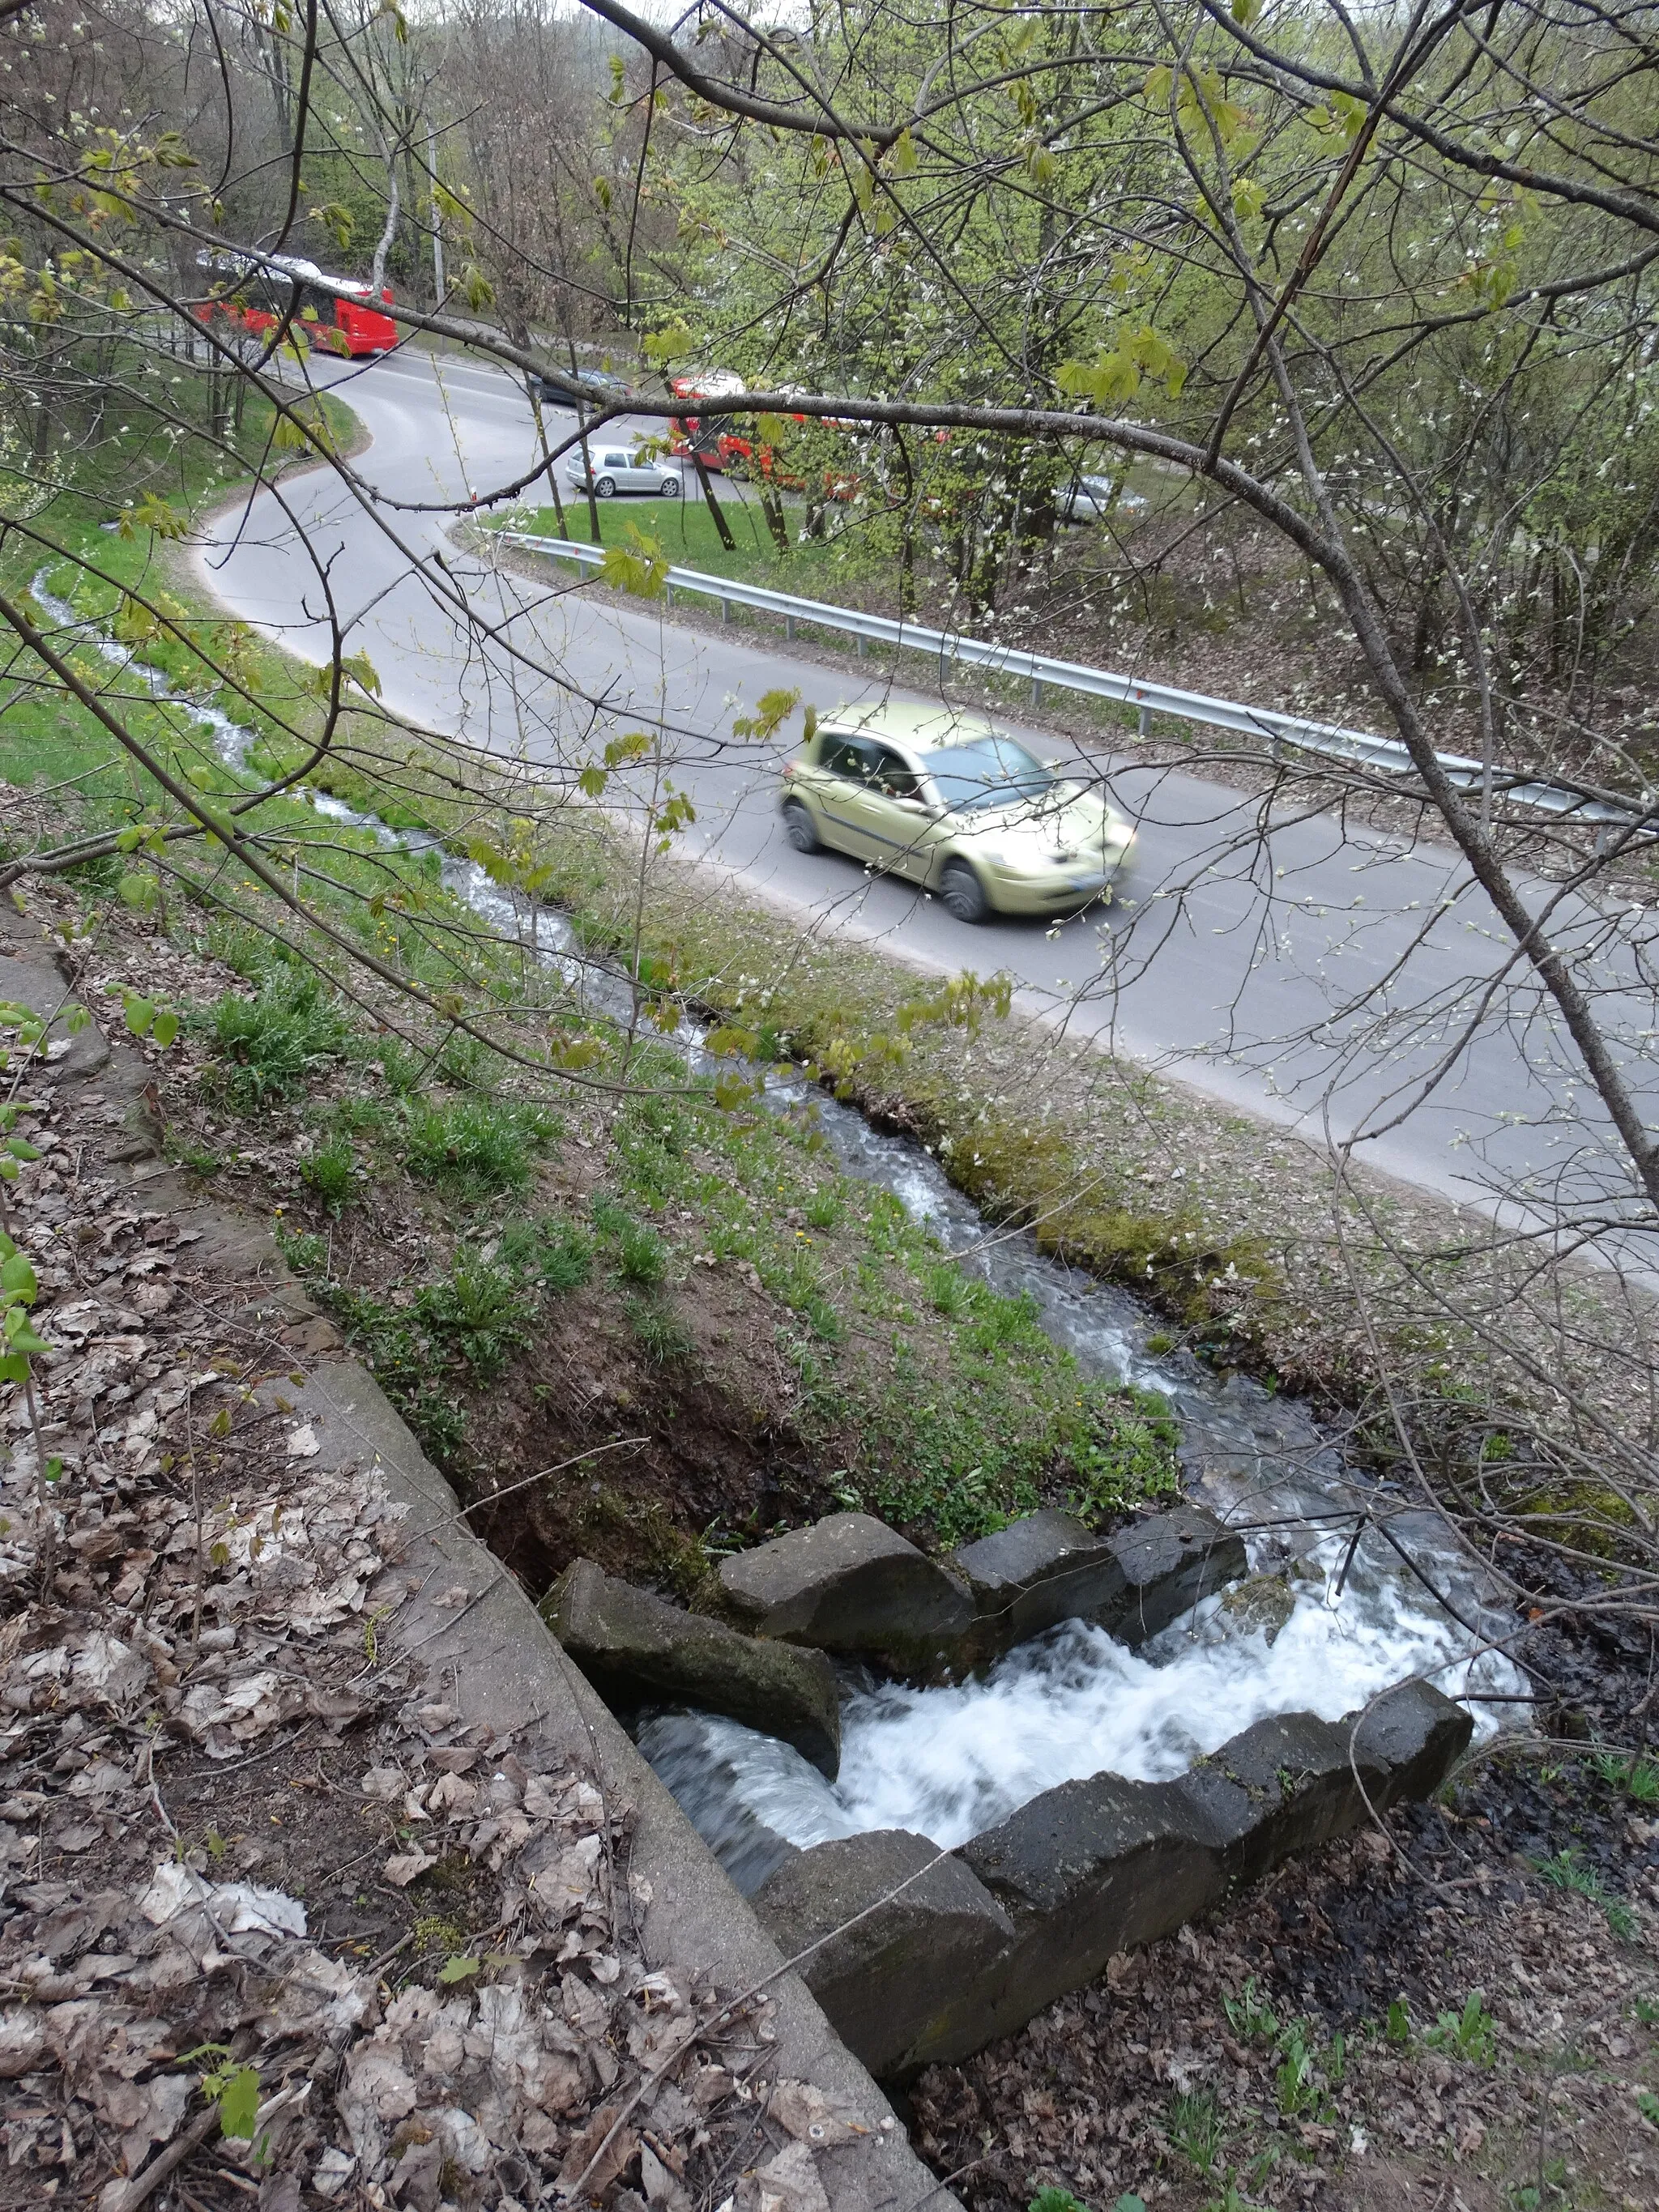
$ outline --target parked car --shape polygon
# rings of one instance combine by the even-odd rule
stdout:
[[[1086,473],[1077,480],[1063,495],[1059,507],[1061,521],[1080,524],[1099,522],[1113,513],[1127,518],[1146,509],[1148,503],[1143,495],[1117,488],[1110,477]]]
[[[681,496],[683,486],[677,462],[666,457],[647,459],[629,450],[618,447],[600,447],[589,444],[588,453],[592,467],[592,489],[598,498],[609,498],[620,492],[641,492],[672,499]],[[580,449],[573,450],[567,465],[567,475],[573,486],[585,493],[589,488],[589,473]]]
[[[935,707],[883,703],[838,709],[823,722],[801,754],[785,767],[780,802],[785,833],[799,852],[830,847],[933,890],[951,914],[965,922],[982,922],[993,913],[1052,915],[1076,910],[1104,897],[1135,836],[1132,826],[1091,785],[1042,764],[1023,744],[982,716]]]

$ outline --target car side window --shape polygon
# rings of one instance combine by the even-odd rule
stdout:
[[[875,745],[870,748],[874,758],[869,779],[873,787],[883,796],[894,799],[920,796],[920,778],[915,770],[896,752],[884,746]]]
[[[605,455],[605,465],[611,467],[626,467],[629,465],[629,457],[627,453],[620,452],[610,452]]]
[[[822,741],[818,766],[825,771],[862,784],[871,781],[873,748],[859,740],[827,735]]]

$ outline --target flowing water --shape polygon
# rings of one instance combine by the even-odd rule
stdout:
[[[1188,1352],[1152,1352],[1160,1321],[1135,1297],[1044,1257],[1027,1233],[995,1231],[921,1146],[875,1130],[860,1114],[783,1070],[768,1085],[779,1109],[811,1103],[843,1170],[890,1192],[969,1268],[1004,1294],[1030,1297],[1046,1331],[1091,1374],[1160,1391],[1176,1415],[1186,1491],[1243,1535],[1252,1573],[1285,1578],[1290,1611],[1277,1629],[1214,1596],[1135,1652],[1093,1626],[1074,1621],[1014,1650],[980,1680],[925,1689],[845,1676],[841,1773],[833,1785],[787,1744],[720,1717],[680,1711],[647,1719],[640,1746],[743,1887],[753,1887],[785,1849],[871,1829],[905,1827],[951,1846],[997,1822],[1048,1787],[1106,1771],[1139,1779],[1166,1779],[1267,1714],[1304,1710],[1335,1720],[1395,1684],[1419,1676],[1470,1702],[1480,1735],[1526,1718],[1526,1678],[1494,1645],[1511,1627],[1485,1578],[1437,1516],[1352,1472],[1305,1407],[1237,1375],[1222,1378]],[[627,1016],[627,981],[579,957],[565,918],[513,899],[476,864],[441,853],[443,885],[501,934],[527,946],[602,1011]],[[45,611],[204,727],[228,768],[244,773],[252,732],[185,696],[44,587],[44,571],[33,592]],[[328,818],[371,833],[390,849],[442,852],[436,842],[307,788],[296,793]],[[701,1035],[688,1027],[681,1042],[699,1058]]]

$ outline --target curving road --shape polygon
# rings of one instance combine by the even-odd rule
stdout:
[[[349,651],[368,652],[389,707],[423,726],[546,765],[574,766],[615,729],[657,721],[676,734],[674,778],[697,803],[690,851],[819,924],[888,942],[906,958],[939,969],[1012,973],[1022,1006],[1181,1079],[1228,1104],[1316,1136],[1360,1137],[1363,1160],[1409,1182],[1489,1208],[1523,1197],[1613,1203],[1631,1218],[1630,1177],[1573,1053],[1455,854],[1346,827],[1333,814],[1258,820],[1255,802],[1202,777],[1099,757],[1090,762],[1140,829],[1114,907],[1046,930],[1041,922],[964,927],[915,891],[833,856],[794,854],[776,827],[775,757],[730,742],[735,706],[781,685],[819,703],[879,696],[880,678],[835,674],[767,645],[680,627],[653,605],[604,605],[551,572],[547,584],[487,573],[448,542],[458,503],[498,490],[532,466],[538,451],[531,409],[520,388],[491,368],[408,353],[369,365],[319,368],[359,414],[374,442],[356,465],[376,497],[361,501],[329,471],[310,472],[223,518],[198,555],[204,580],[230,611],[306,658],[326,659],[337,622]],[[1659,1120],[1659,988],[1644,922],[1577,906],[1553,917],[1650,1115]],[[672,508],[644,501],[641,515],[674,546]],[[1073,753],[1071,742],[1038,732],[1045,757]]]

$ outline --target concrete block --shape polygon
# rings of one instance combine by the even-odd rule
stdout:
[[[978,2047],[983,1984],[1015,1937],[1012,1920],[959,1856],[944,1855],[930,1839],[902,1831],[878,1831],[822,1844],[787,1861],[751,1898],[756,1913],[787,1958],[818,1944],[797,1969],[848,2048],[878,2077],[902,2077],[938,2049],[969,2039],[967,2047]]]
[[[1152,1638],[1207,1595],[1249,1573],[1243,1538],[1211,1516],[1188,1505],[1137,1522],[1115,1534],[1109,1541],[1126,1582],[1122,1609],[1116,1620],[1104,1623],[1119,1640],[1133,1647]]]
[[[725,1559],[720,1568],[720,1586],[734,1618],[757,1636],[852,1655],[896,1657],[906,1663],[923,1665],[955,1651],[972,1620],[973,1603],[966,1587],[874,1516],[845,1512]]]
[[[1073,1618],[1109,1624],[1122,1616],[1129,1589],[1122,1565],[1109,1539],[1097,1535],[1073,1516],[1046,1509],[1012,1522],[1007,1528],[952,1553],[947,1564],[967,1585],[974,1599],[975,1616],[969,1638],[969,1655],[979,1663],[1000,1656],[1016,1644]]]
[[[593,1562],[580,1559],[568,1568],[539,1607],[543,1619],[607,1703],[625,1707],[660,1701],[687,1704],[720,1714],[792,1743],[833,1782],[840,1759],[839,1691],[832,1668],[821,1653],[762,1642],[608,1576]]]

